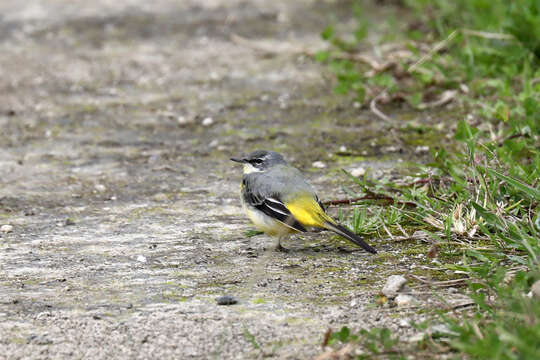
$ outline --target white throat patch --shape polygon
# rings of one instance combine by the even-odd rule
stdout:
[[[247,163],[245,164],[244,165],[244,169],[243,167],[244,174],[248,174],[256,172],[261,172],[263,171],[259,169],[248,163]]]

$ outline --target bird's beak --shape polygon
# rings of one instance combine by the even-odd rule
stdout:
[[[245,163],[248,161],[244,158],[230,158],[230,160],[236,162],[241,163]]]

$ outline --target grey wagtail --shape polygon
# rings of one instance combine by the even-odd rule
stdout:
[[[299,170],[289,165],[280,154],[272,151],[257,150],[243,158],[231,158],[232,161],[244,164],[241,191],[241,196],[243,208],[250,220],[262,231],[267,234],[278,238],[277,250],[285,250],[281,245],[281,239],[288,234],[295,232],[306,232],[308,228],[322,228],[335,232],[371,253],[375,254],[376,250],[366,243],[363,239],[335,221],[327,215],[323,206],[313,188],[307,181]]]

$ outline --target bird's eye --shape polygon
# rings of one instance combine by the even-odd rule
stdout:
[[[254,165],[259,165],[263,163],[263,160],[261,159],[254,159],[249,162]]]

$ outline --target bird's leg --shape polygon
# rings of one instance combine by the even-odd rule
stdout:
[[[289,249],[286,248],[281,245],[281,241],[283,237],[279,236],[281,237],[278,237],[277,245],[275,249],[275,251],[280,252],[285,252],[283,253],[289,252]]]

